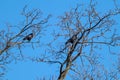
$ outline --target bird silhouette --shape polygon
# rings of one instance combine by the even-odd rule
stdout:
[[[33,33],[31,33],[29,34],[22,39],[24,40],[31,41],[31,40],[33,37]]]
[[[77,34],[73,35],[70,39],[69,38],[65,44],[67,45],[69,43],[75,43],[73,42],[77,39],[77,35],[79,34]]]
[[[69,45],[67,44],[71,43],[69,44],[74,44],[77,39],[78,39],[78,34],[81,32],[77,32],[65,42],[65,46],[61,51],[60,49],[59,53],[63,53],[65,49],[66,50],[67,49]]]

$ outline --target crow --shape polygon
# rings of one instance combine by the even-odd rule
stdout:
[[[69,43],[75,43],[73,42],[77,39],[77,35],[78,34],[74,35],[69,39],[67,41],[65,44],[67,45]]]
[[[65,49],[67,49],[69,45],[68,44],[68,43],[73,44],[74,44],[77,39],[78,39],[78,34],[81,32],[78,32],[75,34],[65,42],[65,47],[57,53],[63,53]]]
[[[31,33],[29,34],[22,39],[24,40],[31,41],[31,40],[33,37],[33,33]]]

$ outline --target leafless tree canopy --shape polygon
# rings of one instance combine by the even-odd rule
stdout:
[[[116,47],[116,49],[120,45],[118,40],[119,38],[118,34],[116,31],[117,27],[113,26],[116,25],[116,21],[114,18],[114,16],[118,16],[120,14],[120,10],[119,9],[113,10],[109,10],[109,11],[104,13],[104,12],[100,14],[101,13],[97,11],[96,6],[94,3],[90,2],[89,6],[83,10],[82,7],[84,6],[77,5],[77,7],[76,8],[72,8],[69,12],[65,12],[63,16],[59,16],[59,21],[57,25],[61,30],[58,30],[58,32],[56,32],[55,38],[53,42],[58,41],[56,44],[59,42],[60,44],[56,46],[60,46],[56,49],[55,47],[51,42],[50,45],[50,53],[53,55],[46,61],[43,62],[56,63],[60,64],[58,80],[64,80],[67,75],[71,76],[73,79],[82,80],[87,80],[85,79],[94,80],[105,80],[105,79],[109,80],[110,78],[112,79],[116,79],[118,80],[119,76],[116,70],[112,75],[112,72],[108,71],[106,71],[106,68],[102,66],[104,66],[104,64],[100,64],[100,63],[99,59],[104,56],[100,55],[100,53],[104,54],[105,53],[100,51],[105,49],[106,48],[109,52],[109,53],[113,55],[112,50],[112,48]],[[117,55],[120,53],[113,53]],[[54,46],[51,48],[52,44]],[[62,38],[63,40],[62,42],[61,40]],[[78,75],[78,77],[75,76]]]
[[[19,22],[17,26],[9,25],[11,24],[6,24],[5,31],[4,29],[0,31],[0,69],[4,70],[4,68],[5,70],[4,65],[9,63],[14,60],[18,60],[24,57],[21,51],[23,47],[25,47],[28,42],[29,45],[30,43],[32,47],[34,47],[33,45],[39,44],[40,40],[40,38],[41,30],[45,28],[46,27],[48,26],[46,25],[48,21],[48,20],[50,17],[50,15],[49,15],[44,18],[42,16],[42,12],[38,9],[28,10],[27,6],[26,5],[23,9],[22,13],[20,14],[23,15],[25,17],[24,21],[20,23]],[[31,33],[32,33],[34,38],[36,38],[36,40],[34,40],[34,42],[25,41],[24,39],[26,35],[30,34]],[[1,77],[4,73],[0,72]],[[17,49],[17,53],[16,51]]]
[[[91,1],[90,3],[86,8],[82,5],[78,5],[74,8],[70,9],[70,11],[66,12],[61,16],[58,17],[59,21],[57,25],[56,23],[55,26],[57,26],[57,29],[53,30],[53,32],[52,36],[53,40],[48,43],[43,43],[47,46],[45,52],[41,53],[39,58],[30,58],[30,60],[34,61],[47,63],[51,64],[55,64],[59,66],[59,75],[54,75],[58,78],[52,77],[51,80],[56,80],[54,79],[60,80],[64,80],[68,75],[71,79],[78,80],[119,80],[120,78],[120,67],[119,60],[120,62],[119,52],[114,51],[112,50],[116,48],[119,49],[120,44],[120,36],[117,29],[119,28],[115,26],[117,25],[116,20],[114,17],[120,15],[120,10],[116,4],[114,9],[107,12],[99,12],[96,7],[97,4]],[[19,58],[20,58],[24,57],[21,51],[23,46],[24,46],[28,43],[32,45],[33,47],[33,44],[39,44],[41,32],[45,28],[47,28],[47,24],[49,17],[50,19],[50,15],[49,15],[44,18],[41,17],[42,13],[40,10],[36,9],[29,11],[27,10],[27,6],[25,6],[21,14],[26,17],[24,21],[23,21],[22,25],[16,26],[7,25],[7,31],[5,30],[1,30],[0,33],[0,69],[4,69],[3,65],[6,64],[10,63],[13,59],[19,59],[15,56],[19,54]],[[115,65],[116,69],[114,70],[107,70],[104,64],[105,63],[100,62],[105,53],[104,52],[104,51],[108,51],[109,55],[116,55],[118,59],[118,61]],[[23,40],[25,36],[29,34],[29,33],[33,33],[33,38],[35,39],[31,42],[25,41]],[[14,49],[18,49],[19,53],[15,53],[11,51]],[[17,32],[14,32],[10,29],[14,29],[13,28],[17,30]],[[0,72],[1,73],[0,76],[1,75],[5,74]],[[41,79],[45,80],[45,78]]]

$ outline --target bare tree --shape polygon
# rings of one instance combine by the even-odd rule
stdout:
[[[25,19],[16,26],[13,26],[9,24],[6,24],[6,26],[4,30],[3,28],[0,32],[0,68],[2,72],[3,69],[3,73],[1,72],[0,72],[0,76],[4,75],[5,66],[4,68],[4,66],[14,60],[18,60],[24,57],[23,53],[21,51],[23,46],[24,47],[25,47],[27,43],[31,45],[33,47],[35,46],[33,45],[39,44],[41,35],[42,28],[44,30],[47,26],[46,22],[47,24],[49,17],[50,19],[50,15],[49,15],[44,18],[42,16],[42,12],[38,9],[29,10],[27,7],[28,6],[25,6],[22,11],[21,15],[23,15]],[[29,41],[33,38],[35,38],[37,39],[33,41]],[[17,53],[16,51],[17,48]],[[28,35],[29,34],[31,35]]]
[[[63,80],[68,76],[72,78],[72,79],[81,80],[107,80],[114,79],[119,80],[119,65],[117,65],[117,69],[113,71],[112,70],[108,71],[103,63],[102,65],[100,61],[104,55],[100,54],[101,53],[105,54],[104,53],[104,49],[108,48],[109,53],[113,55],[113,51],[111,50],[114,48],[119,48],[120,43],[119,45],[120,36],[117,31],[118,27],[115,27],[116,23],[116,18],[115,20],[114,16],[118,16],[120,14],[120,10],[117,6],[115,9],[100,13],[97,9],[95,3],[91,0],[90,4],[86,8],[82,5],[77,5],[77,7],[73,8],[69,11],[65,12],[63,16],[59,16],[59,21],[57,25],[56,24],[54,25],[58,27],[57,28],[53,28],[52,38],[54,40],[44,43],[47,47],[43,46],[45,47],[45,52],[42,52],[38,58],[31,57],[30,60],[39,62],[43,62],[53,64],[58,64],[59,70],[58,69],[59,76],[58,74],[56,79],[54,76],[49,79],[53,80],[57,79],[58,80]],[[33,47],[33,44],[39,44],[40,39],[41,35],[41,30],[43,30],[47,26],[46,24],[50,16],[49,15],[45,18],[42,19],[41,16],[42,14],[40,10],[36,9],[35,9],[31,11],[27,11],[26,6],[25,6],[22,11],[22,15],[25,16],[25,21],[19,26],[15,26],[7,25],[7,31],[5,30],[1,30],[0,33],[0,68],[3,69],[2,65],[6,64],[11,62],[13,58],[17,59],[19,57],[12,57],[15,55],[19,55],[22,59],[23,55],[21,51],[22,47],[27,43],[31,44]],[[13,49],[16,49],[17,48],[19,52],[19,54],[10,51]],[[13,29],[13,28],[19,31],[16,32],[9,29]],[[30,42],[32,38],[35,38],[34,42]],[[46,78],[44,77],[39,79],[41,80],[45,80]],[[116,52],[115,55],[116,55],[120,54]],[[2,75],[5,73],[1,73],[0,75]]]
[[[83,6],[77,5],[77,7],[72,9],[68,12],[65,12],[63,16],[59,16],[59,20],[60,19],[57,25],[58,27],[59,25],[59,30],[57,30],[53,33],[54,35],[53,36],[55,37],[52,42],[48,44],[49,48],[49,52],[47,52],[52,54],[50,55],[46,55],[46,58],[43,59],[42,57],[37,59],[37,61],[51,63],[51,64],[55,63],[59,64],[59,74],[57,80],[64,80],[66,77],[68,75],[75,79],[80,80],[109,80],[110,78],[114,79],[118,80],[118,74],[116,77],[116,74],[112,74],[111,75],[112,71],[107,71],[107,70],[104,66],[104,64],[100,64],[100,61],[99,61],[104,55],[103,56],[98,53],[103,53],[105,52],[100,51],[106,47],[107,47],[110,54],[113,54],[111,50],[115,47],[118,48],[119,48],[119,36],[116,30],[117,30],[118,27],[113,26],[116,25],[116,21],[114,18],[114,16],[118,16],[120,13],[120,9],[115,9],[107,11],[109,12],[104,12],[102,13],[98,12],[96,8],[96,4],[91,1],[90,4],[85,9],[81,9],[83,8]],[[78,76],[77,78],[76,76],[77,74]],[[118,55],[117,53],[114,54]],[[75,77],[74,75],[72,74],[75,74]]]

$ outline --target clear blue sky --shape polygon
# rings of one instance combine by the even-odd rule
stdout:
[[[13,25],[17,25],[19,22],[23,20],[23,18],[20,14],[22,10],[23,7],[27,4],[29,8],[40,8],[44,15],[51,14],[54,16],[52,17],[57,17],[58,15],[62,15],[65,11],[69,11],[71,7],[72,8],[76,6],[76,4],[88,3],[89,0],[1,0],[0,3],[0,28],[2,29],[5,25],[5,23],[9,23]],[[37,63],[29,61],[24,61],[20,62],[14,63],[16,62],[14,62],[8,65],[7,66],[7,74],[5,76],[6,79],[11,80],[34,80],[40,77],[42,77],[46,76],[50,77],[52,74],[57,73],[58,69],[56,66],[52,65],[45,64],[41,63]],[[108,8],[112,8],[109,6],[113,5],[112,0],[100,0],[99,7],[100,11],[107,11]],[[34,50],[33,53],[35,53]]]

